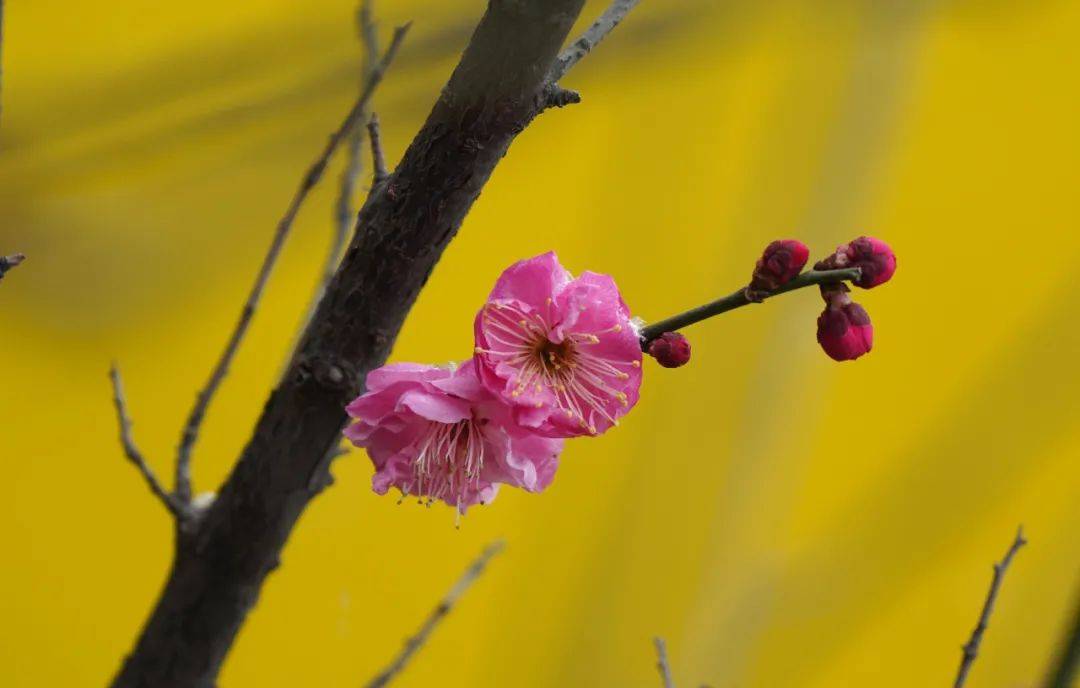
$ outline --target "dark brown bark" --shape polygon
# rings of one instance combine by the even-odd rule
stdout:
[[[114,682],[113,686],[212,686],[230,648],[268,573],[278,565],[281,551],[300,514],[329,478],[325,457],[336,445],[346,418],[342,407],[359,392],[365,374],[385,361],[410,308],[444,250],[514,137],[545,107],[550,89],[544,79],[585,0],[492,0],[459,63],[425,123],[394,172],[360,210],[353,242],[306,331],[283,381],[272,394],[237,465],[194,532],[178,534],[175,558],[166,586],[141,635]]]

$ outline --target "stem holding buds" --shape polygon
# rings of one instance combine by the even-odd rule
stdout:
[[[747,305],[761,301],[785,293],[811,286],[849,281],[855,282],[861,278],[861,268],[856,267],[831,270],[811,270],[803,273],[777,289],[757,294],[755,299],[751,299],[744,288],[714,301],[646,326],[641,331],[642,351],[647,351],[651,342],[667,332],[672,332],[715,316]]]

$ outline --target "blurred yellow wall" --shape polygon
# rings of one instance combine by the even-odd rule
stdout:
[[[397,684],[405,686],[657,686],[650,637],[667,637],[677,679],[685,686],[927,686],[948,684],[998,558],[1021,521],[1032,539],[1011,571],[970,685],[985,688],[1034,685],[1075,596],[1080,568],[1080,429],[1077,424],[1080,179],[1080,3],[1062,1],[650,0],[565,82],[584,93],[583,104],[544,115],[515,143],[426,288],[395,349],[394,360],[442,361],[469,355],[473,314],[502,267],[518,258],[555,248],[571,269],[611,272],[637,314],[654,319],[730,290],[746,279],[759,248],[774,237],[800,236],[819,254],[863,232],[890,240],[901,266],[891,285],[859,296],[877,325],[876,350],[855,364],[834,364],[814,344],[818,296],[809,290],[692,328],[695,361],[677,372],[648,366],[640,407],[604,438],[571,442],[554,486],[540,497],[506,490],[494,505],[471,512],[458,532],[449,509],[425,510],[371,494],[369,461],[357,451],[337,462],[337,484],[309,509],[225,666],[222,686],[357,686],[382,665],[483,544],[501,535],[510,545]],[[358,55],[350,0],[208,2],[14,0],[6,3],[0,155],[0,252],[25,251],[31,258],[0,284],[0,456],[7,484],[0,508],[0,684],[11,687],[102,685],[127,651],[162,582],[170,554],[170,522],[119,452],[105,374],[112,358],[122,363],[138,439],[161,474],[168,474],[182,419],[227,333],[290,191],[354,96]],[[213,490],[233,463],[276,376],[327,246],[336,181],[332,174],[305,208],[252,330],[198,443],[195,470],[199,490]],[[417,24],[377,101],[390,157],[396,159],[423,119],[484,5],[481,1],[382,2],[383,29],[412,17]]]

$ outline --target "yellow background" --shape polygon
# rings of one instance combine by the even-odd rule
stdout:
[[[1034,686],[1074,602],[1080,562],[1077,226],[1080,215],[1080,3],[1060,1],[649,0],[564,82],[583,92],[583,104],[543,115],[516,141],[440,264],[402,333],[392,360],[443,361],[469,355],[472,317],[500,270],[515,259],[555,248],[569,269],[611,272],[637,315],[657,319],[744,283],[761,248],[774,237],[799,236],[819,255],[862,232],[888,239],[901,267],[889,286],[856,295],[875,319],[875,350],[857,363],[834,364],[813,341],[820,298],[810,289],[691,328],[694,362],[675,372],[648,365],[641,403],[619,428],[598,439],[570,442],[555,484],[541,496],[505,491],[492,506],[471,511],[457,532],[450,509],[398,505],[369,491],[370,462],[356,450],[336,464],[337,483],[305,515],[224,668],[222,686],[356,686],[382,666],[484,543],[502,535],[510,544],[398,683],[403,686],[656,686],[651,636],[664,635],[682,686],[938,686],[950,683],[997,559],[1022,521],[1032,542],[1015,561],[969,686]],[[123,365],[137,438],[160,474],[167,475],[183,417],[225,339],[290,192],[354,97],[358,55],[350,0],[211,2],[11,0],[5,4],[0,172],[0,252],[25,251],[31,258],[0,284],[0,445],[6,497],[0,501],[0,684],[10,686],[102,685],[112,675],[158,593],[170,555],[170,521],[119,452],[106,375],[110,359]],[[214,490],[238,455],[282,362],[330,238],[336,171],[306,205],[238,361],[213,406],[195,454],[197,489]],[[433,102],[484,3],[403,0],[378,7],[383,29],[412,17],[416,25],[377,100],[390,159],[396,160]]]

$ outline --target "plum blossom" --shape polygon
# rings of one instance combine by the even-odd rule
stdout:
[[[356,446],[366,448],[376,470],[372,489],[382,495],[396,486],[404,497],[415,496],[430,503],[440,499],[463,514],[469,505],[490,503],[502,483],[537,493],[550,485],[557,467],[563,441],[538,436],[516,424],[509,409],[479,383],[472,360],[457,368],[405,363],[386,365],[369,373],[366,384],[368,390],[345,408],[356,421],[343,432]]]
[[[551,252],[516,263],[503,272],[475,320],[475,358],[479,377],[486,388],[510,405],[519,424],[549,438],[600,434],[614,425],[638,400],[641,377],[641,346],[638,332],[611,276],[586,271],[577,279],[561,266],[555,253]]]

